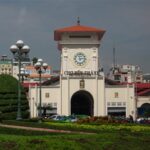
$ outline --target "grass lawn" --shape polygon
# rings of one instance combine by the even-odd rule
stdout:
[[[70,133],[72,134],[56,133],[51,133],[39,131],[27,131],[19,129],[13,129],[0,127],[0,150],[36,150],[146,150],[150,149],[150,127],[146,126],[128,125],[98,125],[100,126],[92,125],[81,125],[68,123],[53,123],[45,122],[47,123],[43,123],[39,126],[49,127],[49,128],[53,127],[54,128],[69,129],[84,131],[88,131],[88,127],[90,132],[96,132],[93,134],[76,134]],[[37,125],[32,124],[32,126],[38,126],[36,122],[35,124]],[[18,124],[23,124],[23,122],[19,122]],[[29,123],[25,123],[26,125]]]

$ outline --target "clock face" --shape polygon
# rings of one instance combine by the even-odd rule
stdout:
[[[79,52],[75,54],[74,58],[75,64],[78,64],[76,65],[81,66],[85,64],[86,62],[86,57],[84,53],[80,52]]]

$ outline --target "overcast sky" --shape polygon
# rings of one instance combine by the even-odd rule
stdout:
[[[54,36],[53,31],[60,28],[70,26],[76,25],[77,17],[79,16],[81,21],[81,25],[89,26],[94,27],[105,29],[106,33],[103,38],[102,43],[100,50],[100,60],[101,64],[106,71],[112,65],[113,61],[113,46],[115,42],[117,62],[119,64],[128,64],[139,65],[145,73],[150,72],[149,68],[150,62],[150,50],[149,46],[150,42],[150,0],[0,0],[0,56],[5,54],[12,57],[9,47],[13,44],[20,39],[24,41],[31,48],[30,55],[31,58],[35,56],[36,57],[41,58],[55,69],[59,69],[60,63],[60,53],[57,49],[57,44],[54,40]]]

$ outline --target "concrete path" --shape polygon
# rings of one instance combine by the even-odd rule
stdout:
[[[53,129],[41,128],[29,127],[23,126],[11,125],[1,124],[0,122],[0,127],[12,128],[19,129],[27,130],[38,131],[50,132],[57,133],[71,133],[86,134],[96,134],[94,133],[82,132],[78,131],[74,131],[64,130],[59,130]]]

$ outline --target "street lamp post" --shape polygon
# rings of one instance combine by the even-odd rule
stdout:
[[[41,107],[42,102],[41,87],[41,74],[45,72],[48,66],[47,63],[43,63],[43,60],[42,59],[38,59],[37,63],[35,64],[35,68],[39,75],[39,122],[43,121],[42,120],[42,105]]]
[[[15,58],[18,62],[18,72],[19,70],[18,77],[19,80],[18,85],[18,102],[17,111],[17,115],[16,120],[20,120],[22,119],[21,114],[21,90],[20,81],[20,77],[21,69],[20,71],[21,67],[21,62],[23,59],[24,57],[25,59],[30,50],[29,46],[23,44],[25,43],[21,40],[18,40],[14,46],[13,44],[10,48],[10,50],[13,54],[14,56],[14,60]]]
[[[20,73],[22,85],[24,83],[24,79],[28,77],[29,75],[24,68],[19,69],[21,70]]]

